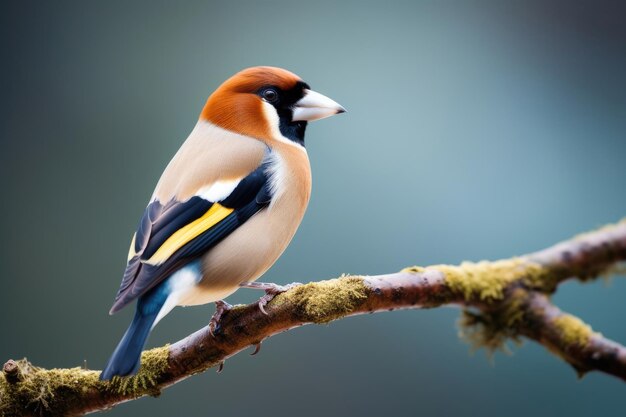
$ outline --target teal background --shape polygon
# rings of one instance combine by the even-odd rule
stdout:
[[[262,280],[282,283],[330,278],[343,273],[374,274],[396,271],[406,266],[508,257],[532,251],[626,216],[626,14],[623,2],[573,1],[248,2],[2,1],[0,8],[0,211],[0,360],[25,357],[46,368],[87,365],[100,370],[131,319],[131,308],[111,318],[107,313],[120,281],[131,234],[164,166],[190,132],[209,93],[234,72],[254,64],[287,67],[347,108],[347,114],[310,124],[306,139],[314,176],[312,202],[292,245]],[[511,356],[497,354],[493,364],[480,353],[473,355],[457,337],[457,308],[443,308],[425,311],[402,311],[346,319],[329,325],[299,328],[266,341],[259,356],[241,354],[229,360],[220,376],[210,371],[169,388],[159,399],[146,398],[114,408],[109,416],[239,416],[243,415],[304,416],[386,415],[403,416],[623,416],[625,384],[599,373],[577,380],[573,369],[530,341]],[[565,283],[553,299],[565,310],[577,314],[607,336],[626,343],[626,281],[617,278],[610,283]],[[177,309],[154,330],[149,346],[175,341],[208,323],[213,306]],[[241,289],[230,302],[253,302],[260,294]]]

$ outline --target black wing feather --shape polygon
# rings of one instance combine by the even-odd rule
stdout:
[[[135,239],[135,250],[137,254],[131,258],[128,264],[114,303],[110,313],[116,312],[155,286],[174,272],[199,257],[226,237],[256,213],[268,205],[271,200],[271,196],[266,162],[240,181],[236,188],[225,198],[218,202],[225,207],[235,209],[228,216],[177,250],[170,258],[160,265],[154,265],[143,262],[151,257],[166,240],[176,231],[200,217],[209,210],[214,203],[199,197],[195,196],[184,202],[171,201],[162,206],[157,200],[147,207],[141,220]]]
[[[151,236],[147,245],[141,256],[142,261],[150,258],[173,233],[200,217],[210,209],[213,203],[200,197],[195,196],[183,203],[178,203],[167,211],[153,224]]]

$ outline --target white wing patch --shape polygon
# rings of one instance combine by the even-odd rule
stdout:
[[[286,189],[286,176],[287,174],[284,161],[283,161],[281,156],[276,152],[272,152],[269,157],[270,158],[266,173],[269,177],[269,184],[270,194],[272,197],[272,202],[269,204],[274,204]]]
[[[242,179],[234,179],[236,180],[218,181],[210,185],[202,188],[196,193],[196,195],[206,200],[213,202],[218,202],[224,199],[230,195],[237,186]]]

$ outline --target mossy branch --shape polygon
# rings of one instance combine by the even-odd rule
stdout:
[[[99,372],[80,368],[64,369],[46,369],[35,367],[25,360],[7,362],[0,377],[0,416],[26,415],[41,416],[80,415],[108,408],[147,395],[158,396],[161,390],[183,379],[217,365],[248,347],[260,344],[265,338],[304,324],[328,322],[353,315],[404,308],[427,308],[453,304],[463,307],[462,334],[479,348],[500,349],[508,339],[530,338],[543,345],[573,366],[579,374],[595,370],[626,380],[626,348],[594,332],[578,318],[564,313],[550,302],[549,297],[565,279],[575,278],[585,281],[610,272],[621,262],[626,261],[626,220],[616,224],[582,235],[539,252],[520,257],[492,262],[466,263],[457,266],[441,265],[408,268],[398,273],[376,276],[348,276],[299,286],[275,297],[266,308],[268,315],[264,315],[255,304],[237,306],[223,316],[219,327],[213,337],[207,326],[174,344],[146,351],[142,354],[142,367],[136,376],[104,382],[98,380]]]

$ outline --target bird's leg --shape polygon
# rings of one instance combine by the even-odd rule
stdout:
[[[212,336],[215,336],[215,332],[218,330],[221,318],[226,312],[232,309],[232,305],[222,300],[215,301],[216,309],[215,313],[213,315],[210,320],[209,326],[209,330]]]
[[[260,298],[258,304],[259,308],[263,314],[267,315],[268,314],[265,309],[265,307],[275,296],[286,291],[303,284],[296,282],[285,285],[280,285],[272,283],[254,282],[245,282],[240,284],[240,287],[245,288],[264,290],[266,294]]]

